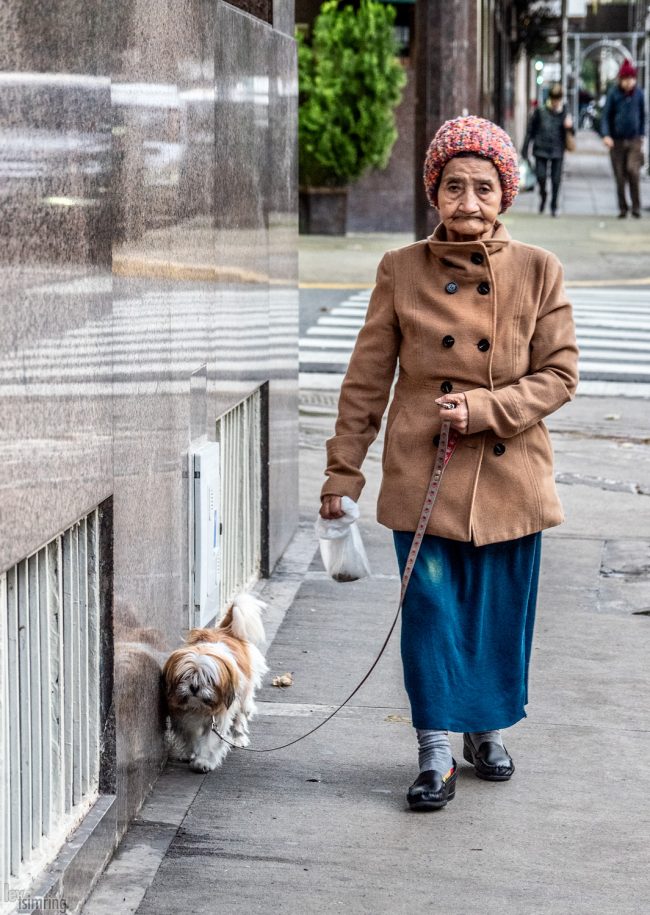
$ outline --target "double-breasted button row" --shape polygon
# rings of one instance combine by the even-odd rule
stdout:
[[[451,335],[447,335],[442,338],[442,345],[446,348],[450,348],[454,346],[455,342],[455,338]],[[476,344],[478,349],[482,352],[487,352],[490,348],[490,343],[487,339],[483,338]]]
[[[488,282],[483,281],[477,285],[477,290],[481,295],[485,295],[489,294],[491,288]],[[445,287],[445,291],[450,295],[455,294],[458,290],[458,284],[452,281],[447,283]]]

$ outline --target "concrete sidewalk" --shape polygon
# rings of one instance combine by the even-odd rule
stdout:
[[[87,915],[208,913],[418,913],[432,909],[450,915],[472,912],[642,915],[650,909],[650,890],[647,883],[650,773],[650,739],[647,673],[650,626],[650,444],[645,401],[580,398],[550,421],[567,524],[545,534],[542,582],[531,683],[530,717],[507,733],[507,744],[517,763],[517,773],[509,784],[482,783],[462,761],[456,798],[443,812],[416,816],[405,809],[405,790],[417,772],[415,741],[401,679],[397,636],[368,684],[330,724],[294,747],[274,754],[231,752],[222,769],[203,778],[178,765],[167,769],[84,911]],[[285,742],[309,729],[346,695],[370,665],[395,612],[399,586],[390,533],[373,522],[380,469],[380,441],[374,445],[366,463],[368,484],[362,498],[363,528],[373,572],[371,580],[342,585],[328,579],[315,556],[267,654],[272,675],[292,671],[295,685],[284,692],[267,685],[260,694],[260,715],[252,729],[253,747],[266,747]],[[317,544],[309,539],[322,475],[324,439],[332,432],[334,395],[304,391],[301,418],[301,497],[303,554],[312,554]],[[458,762],[462,759],[460,737],[452,736]]]

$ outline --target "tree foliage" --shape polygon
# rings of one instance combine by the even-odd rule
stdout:
[[[395,11],[391,6],[369,0],[361,0],[359,7],[342,6],[340,0],[325,0],[315,21],[310,40],[298,32],[300,184],[314,186],[341,186],[357,179],[369,168],[386,168],[397,134],[394,111],[400,100],[406,77],[396,57],[397,47],[393,30]]]

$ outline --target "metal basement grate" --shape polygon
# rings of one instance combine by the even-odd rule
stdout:
[[[0,575],[0,885],[10,888],[22,884],[56,854],[69,832],[97,797],[100,759],[100,666],[99,509],[94,510],[32,555]]]
[[[221,480],[221,549],[220,606],[222,613],[227,604],[236,593],[254,583],[262,573],[262,424],[263,406],[262,391],[258,390],[217,419],[216,439],[220,444]]]

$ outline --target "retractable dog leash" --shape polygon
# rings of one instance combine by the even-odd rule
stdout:
[[[450,428],[448,420],[442,424],[439,444],[429,485],[402,577],[400,597],[396,613],[377,656],[363,678],[343,702],[318,724],[302,735],[284,744],[269,748],[239,747],[217,731],[213,718],[212,730],[220,739],[234,749],[260,753],[279,751],[296,744],[317,731],[332,719],[356,694],[369,678],[382,656],[388,644],[398,620],[411,576],[426,530],[430,515],[437,497],[441,480],[445,469],[456,447],[458,440],[458,433]],[[454,405],[443,404],[446,409],[453,409]]]

